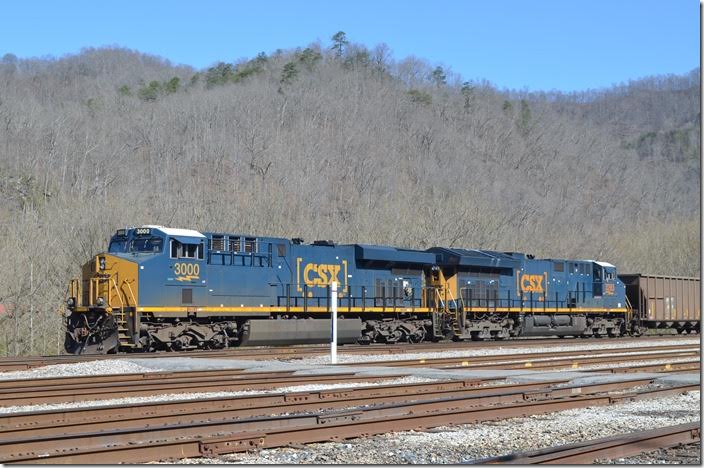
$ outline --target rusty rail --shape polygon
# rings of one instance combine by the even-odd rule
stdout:
[[[599,393],[627,389],[652,383],[653,379],[640,379],[608,383],[574,386],[562,386],[566,381],[554,381],[480,387],[480,381],[466,380],[411,384],[402,384],[283,394],[274,394],[195,400],[170,401],[153,404],[127,405],[108,407],[67,409],[0,415],[0,439],[42,435],[82,433],[168,424],[179,424],[227,418],[238,418],[306,411],[316,411],[428,400],[454,398],[472,399],[476,405],[481,405]]]
[[[345,439],[394,431],[427,429],[434,427],[524,416],[598,405],[608,405],[641,398],[648,398],[700,389],[697,384],[666,389],[654,390],[615,397],[607,395],[597,396],[576,396],[526,402],[479,406],[468,402],[468,398],[453,398],[384,406],[376,408],[337,412],[329,414],[308,414],[200,422],[192,424],[177,424],[143,430],[119,430],[44,438],[37,437],[0,442],[0,461],[7,462],[42,463],[100,463],[104,461],[130,463],[198,456],[206,456],[260,448],[278,447],[287,445]]]
[[[537,367],[539,362],[556,362],[558,358],[576,359],[583,361],[605,355],[611,355],[615,358],[636,358],[661,355],[659,356],[666,357],[696,356],[700,354],[700,347],[697,343],[690,345],[679,345],[657,346],[637,348],[576,350],[552,352],[548,350],[540,353],[520,353],[500,355],[496,354],[480,356],[469,356],[399,360],[360,362],[341,364],[350,367],[362,365],[369,366],[418,367],[435,367],[450,368],[454,365],[464,368],[471,367],[480,367],[486,363],[493,363],[498,366],[509,366],[516,363],[521,367]],[[503,364],[495,364],[498,360]]]
[[[296,375],[288,373],[243,373],[239,375],[223,375],[217,371],[213,371],[212,375],[207,377],[185,378],[150,379],[134,382],[124,381],[94,384],[86,383],[39,386],[24,386],[17,388],[8,387],[0,389],[0,406],[43,404],[107,399],[138,396],[148,396],[172,393],[183,393],[256,390],[263,390],[298,385],[318,383],[374,382],[403,377],[403,372],[395,375],[373,376],[357,375],[353,372],[324,374]],[[26,380],[21,382],[32,382]]]
[[[25,405],[43,403],[55,403],[115,398],[130,396],[148,396],[168,393],[255,390],[260,390],[316,382],[336,382],[375,381],[401,377],[409,373],[402,370],[413,365],[437,367],[446,366],[450,363],[461,363],[461,369],[551,369],[563,367],[578,369],[580,365],[598,362],[606,363],[657,360],[699,356],[699,348],[688,347],[683,351],[678,347],[669,347],[668,352],[650,348],[647,353],[629,352],[623,354],[609,350],[599,350],[586,355],[584,351],[568,351],[553,353],[497,355],[456,358],[426,359],[401,362],[398,373],[386,376],[368,377],[354,375],[354,366],[348,366],[349,372],[312,375],[293,375],[291,371],[259,372],[244,372],[240,369],[197,371],[163,372],[83,377],[67,377],[0,381],[0,406]],[[697,361],[691,360],[685,363],[651,364],[650,370],[691,369],[697,365]],[[611,368],[612,371],[627,372],[628,368]],[[397,361],[386,361],[386,363],[396,367]],[[638,370],[647,369],[641,365]]]
[[[619,435],[531,451],[516,453],[478,460],[475,463],[486,464],[590,464],[598,459],[626,457],[644,452],[700,441],[700,422],[693,422],[668,427]]]

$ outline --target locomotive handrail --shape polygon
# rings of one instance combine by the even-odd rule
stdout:
[[[135,296],[128,281],[123,281],[124,284],[126,284],[129,290],[131,297],[132,295],[133,302],[136,306],[137,301]],[[129,306],[129,301],[127,301],[127,305]]]
[[[627,295],[625,295],[625,301],[627,312],[626,310],[627,321],[631,321],[632,320],[633,308],[631,303]],[[640,326],[641,318],[639,313],[639,321],[638,325]]]
[[[111,279],[119,300],[120,300],[120,319],[123,323],[118,323],[118,327],[122,324],[126,323],[125,322],[125,316],[124,303],[122,299],[121,295],[116,282],[114,276],[112,276]],[[111,306],[110,301],[110,294],[107,294],[107,298],[108,306]]]
[[[338,295],[338,308],[343,307],[346,299],[348,312],[354,307],[362,306],[361,312],[365,312],[368,306],[367,301],[371,301],[373,307],[381,307],[382,311],[398,313],[403,312],[413,312],[415,308],[423,307],[423,297],[416,297],[415,290],[410,297],[398,296],[389,297],[367,296],[367,287],[359,285],[361,296],[354,296],[353,291],[358,287],[354,285],[347,285],[349,293],[345,295]],[[328,295],[308,297],[311,286],[299,283],[272,283],[269,285],[277,287],[281,285],[283,294],[276,294],[276,305],[286,307],[286,313],[291,312],[291,307],[298,307],[300,299],[306,313],[308,306],[313,305],[319,307],[324,306],[330,308],[329,284],[325,286]],[[302,287],[302,297],[292,294],[293,286]],[[427,287],[422,287],[423,290],[433,289],[437,291],[437,288]],[[430,305],[425,306],[431,309]]]
[[[70,282],[70,296],[74,298],[75,306],[82,305],[81,282],[77,279],[72,279]]]
[[[121,309],[124,314],[124,304],[115,280],[114,277],[110,277],[116,292],[121,305]],[[110,294],[106,294],[107,298],[106,297],[107,304],[108,306],[112,307],[112,305],[110,299]]]

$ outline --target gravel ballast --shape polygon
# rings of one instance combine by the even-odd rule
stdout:
[[[521,346],[514,342],[503,347],[477,348],[418,353],[399,353],[394,355],[380,354],[345,354],[342,346],[338,355],[338,363],[359,363],[385,361],[466,357],[514,354],[523,354],[539,352],[584,351],[599,349],[613,349],[615,354],[628,353],[628,348],[675,345],[699,344],[699,340],[694,338],[682,340],[640,340],[626,343],[580,344],[570,344],[559,346],[551,345],[549,349],[532,346]],[[213,360],[190,358],[178,359],[165,357],[144,359],[144,365],[122,359],[108,359],[70,364],[57,364],[24,371],[0,372],[0,379],[24,379],[138,373],[186,370],[197,370],[201,361],[206,370],[220,367],[228,368],[224,365],[213,365]],[[313,368],[330,365],[330,356],[324,355],[315,357],[268,360],[253,360],[245,361],[253,368],[267,368],[272,366],[287,369],[292,365],[297,369]],[[185,368],[179,369],[179,361],[183,361]],[[551,359],[549,358],[538,358],[533,361]],[[653,349],[652,353],[659,352]],[[226,364],[229,360],[223,360]]]
[[[324,443],[310,444],[301,449],[287,448],[261,450],[260,452],[225,455],[215,458],[183,459],[180,463],[232,463],[265,464],[331,463],[348,464],[406,464],[410,463],[453,464],[474,461],[489,457],[610,436],[617,434],[644,430],[696,421],[700,418],[700,391],[680,395],[632,402],[605,407],[594,407],[569,410],[555,413],[476,424],[439,428],[426,432],[405,431],[338,443]]]
[[[77,408],[124,405],[146,403],[213,398],[245,396],[278,393],[309,392],[342,388],[369,387],[383,385],[423,383],[437,381],[433,379],[407,376],[402,378],[370,382],[356,382],[329,384],[311,384],[283,387],[265,390],[224,392],[181,393],[139,397],[131,397],[114,399],[35,405],[0,407],[0,415],[12,413]]]
[[[475,348],[417,353],[400,353],[391,355],[383,354],[344,354],[344,347],[340,348],[337,359],[340,364],[388,361],[426,359],[452,358],[517,354],[526,354],[542,352],[585,351],[613,349],[616,353],[626,353],[631,348],[651,347],[675,345],[693,345],[701,343],[697,337],[690,339],[666,340],[636,340],[629,342],[609,343],[607,339],[603,344],[599,343],[581,344],[549,345],[549,347],[521,346],[514,343],[507,343],[506,347]],[[330,363],[330,356],[324,355],[320,356],[299,358],[280,358],[279,361],[294,361],[301,365],[322,365]],[[653,353],[659,352],[653,349]]]
[[[0,373],[0,380],[29,379],[88,376],[97,375],[115,375],[139,373],[156,372],[160,370],[141,366],[131,362],[119,359],[111,359],[107,360],[99,360],[68,364],[58,364],[22,371],[15,371]]]
[[[639,465],[652,464],[680,464],[701,465],[701,442],[696,443],[655,450],[628,457],[620,458],[595,460],[595,464],[635,464]]]

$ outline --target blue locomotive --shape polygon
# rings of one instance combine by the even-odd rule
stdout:
[[[205,349],[217,349],[231,346],[328,342],[330,331],[330,284],[338,282],[339,343],[383,343],[502,338],[522,336],[619,336],[630,332],[632,320],[624,286],[612,264],[587,260],[537,259],[521,253],[435,247],[424,251],[363,244],[336,244],[331,241],[317,241],[307,245],[301,240],[222,233],[203,233],[192,230],[149,225],[116,230],[105,253],[96,256],[83,266],[81,278],[70,281],[65,348],[69,353]]]

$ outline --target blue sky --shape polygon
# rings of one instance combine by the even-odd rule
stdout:
[[[328,45],[330,36],[339,30],[345,31],[350,40],[371,46],[384,42],[391,48],[396,59],[414,55],[445,66],[467,79],[487,79],[500,87],[536,90],[577,90],[602,87],[645,75],[687,72],[699,65],[699,3],[694,0],[529,0],[343,1],[177,1],[140,1],[124,0],[112,2],[76,0],[11,2],[3,3],[0,32],[0,55],[10,52],[20,57],[55,56],[78,52],[83,47],[118,45],[161,56],[175,62],[202,68],[219,61],[231,61],[265,52],[307,45],[317,39]]]

